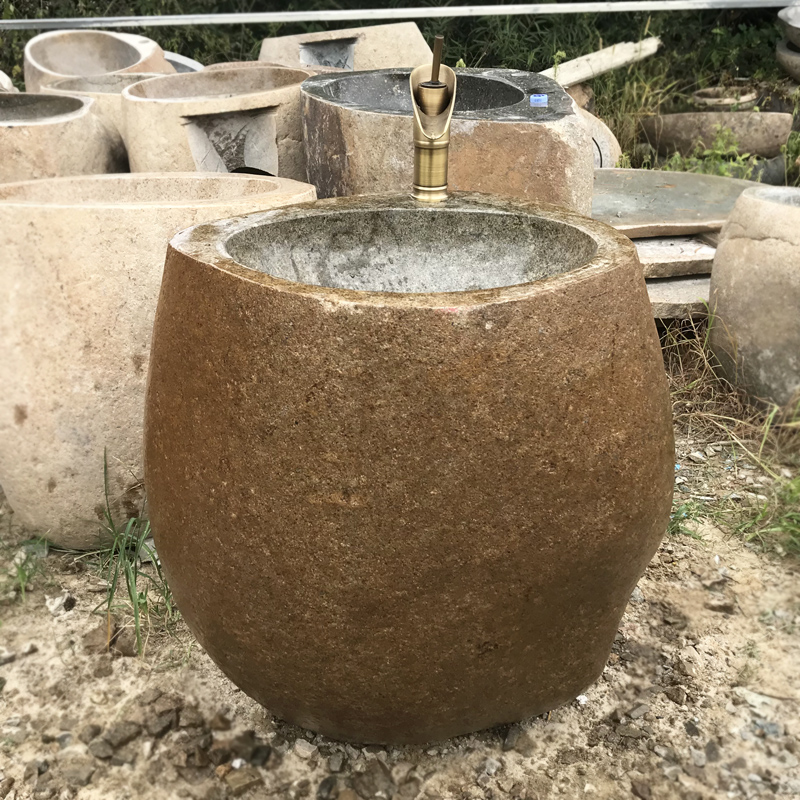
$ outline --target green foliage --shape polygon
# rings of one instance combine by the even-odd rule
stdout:
[[[787,480],[780,483],[773,499],[765,502],[756,508],[752,515],[738,526],[737,530],[746,537],[747,541],[756,541],[765,547],[771,547],[779,552],[788,552],[800,557],[800,476],[791,480]]]
[[[756,163],[748,153],[740,153],[737,140],[731,130],[717,125],[715,137],[711,147],[697,146],[693,154],[687,158],[676,152],[660,169],[670,171],[690,172],[748,179],[752,178]]]
[[[698,540],[702,540],[702,536],[699,535],[693,527],[689,527],[689,523],[698,522],[704,517],[704,511],[702,505],[693,501],[689,501],[677,504],[674,503],[667,529],[667,535],[686,535]]]

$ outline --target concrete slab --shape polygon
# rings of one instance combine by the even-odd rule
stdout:
[[[646,282],[654,317],[658,319],[686,319],[705,316],[707,312],[707,305],[710,293],[710,275],[699,275],[670,278],[650,279]]]
[[[595,169],[592,217],[608,224],[632,238],[694,234],[720,230],[741,192],[755,184],[751,181],[690,173],[628,169]]]
[[[674,236],[637,239],[634,243],[646,278],[658,278],[710,273],[716,248],[706,243],[698,236]]]

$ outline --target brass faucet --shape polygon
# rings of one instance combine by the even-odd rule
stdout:
[[[413,195],[415,199],[425,202],[440,202],[447,198],[448,153],[450,138],[450,128],[456,92],[456,75],[452,69],[441,63],[443,36],[435,36],[433,62],[429,74],[427,65],[419,66],[410,73],[410,86],[414,115],[414,170]]]

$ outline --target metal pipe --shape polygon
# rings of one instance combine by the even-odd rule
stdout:
[[[359,21],[396,20],[490,16],[539,15],[594,13],[627,13],[639,11],[696,11],[712,9],[743,9],[776,8],[800,5],[800,0],[614,0],[607,2],[573,2],[422,7],[370,9],[349,9],[270,12],[144,16],[96,17],[28,19],[12,19],[0,20],[0,30],[42,30],[100,28],[161,27],[199,25],[225,25]]]

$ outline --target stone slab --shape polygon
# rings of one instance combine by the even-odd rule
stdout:
[[[730,213],[739,195],[754,184],[750,181],[689,173],[626,169],[596,169],[595,175],[592,217],[605,222],[633,238],[692,234],[719,231]]]
[[[658,237],[637,239],[634,243],[646,278],[661,278],[710,273],[716,248],[704,242],[700,237],[686,236],[675,236],[673,237]]]
[[[648,279],[646,283],[654,318],[659,319],[686,319],[705,316],[707,312],[707,306],[710,293],[710,275],[693,276],[653,279]]]
[[[263,40],[258,60],[297,67],[314,69],[319,66],[359,71],[400,67],[412,67],[431,62],[432,52],[415,22],[406,22],[268,38]]]

